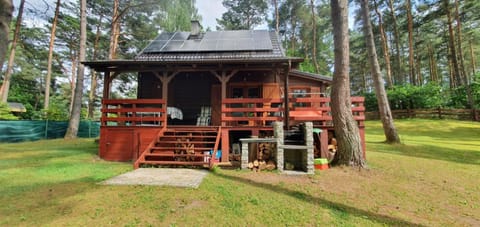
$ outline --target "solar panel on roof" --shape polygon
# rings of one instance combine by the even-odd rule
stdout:
[[[187,40],[190,34],[189,32],[176,32],[173,36],[171,40],[183,40],[181,41]]]
[[[156,52],[160,51],[167,42],[167,40],[155,40],[151,42],[147,48],[145,48],[144,52]]]
[[[164,45],[166,46],[161,50],[165,52],[170,51],[175,51],[181,49],[182,45],[183,47],[184,41],[180,41],[172,40],[168,42],[168,45]]]
[[[194,40],[196,39],[188,40],[190,33],[188,32],[162,33],[144,49],[143,53],[182,52],[217,52],[240,51],[264,51],[273,49],[269,32],[267,31],[260,31],[243,30],[239,31],[226,31],[206,32],[201,40]]]
[[[185,41],[184,42],[183,47],[180,49],[185,50],[197,50],[199,47],[201,43],[201,40],[187,40]]]

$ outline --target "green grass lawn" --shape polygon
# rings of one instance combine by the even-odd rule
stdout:
[[[101,161],[97,156],[97,145],[90,139],[40,141],[0,145],[0,226],[103,226],[107,225],[124,226],[276,226],[280,225],[287,226],[376,226],[393,225],[408,226],[417,225],[440,226],[480,226],[480,123],[439,120],[400,120],[396,122],[403,144],[393,146],[382,143],[384,137],[380,122],[367,121],[367,171],[339,167],[317,172],[312,176],[287,176],[272,172],[253,173],[249,171],[229,170],[217,170],[208,175],[198,189],[192,189],[146,186],[105,186],[96,183],[132,169],[132,163],[118,163]]]

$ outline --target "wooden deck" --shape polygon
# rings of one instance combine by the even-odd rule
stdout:
[[[272,123],[276,121],[284,121],[285,111],[283,107],[284,99],[242,98],[222,99],[220,115],[221,125],[211,126],[173,126],[167,125],[167,108],[163,99],[140,99],[128,100],[118,99],[102,100],[102,108],[100,148],[100,156],[106,160],[125,161],[134,160],[136,169],[142,165],[188,165],[211,166],[215,154],[208,154],[206,152],[222,150],[221,162],[229,162],[230,132],[246,131],[253,136],[258,136],[263,132],[273,132]],[[321,151],[328,150],[328,134],[333,132],[333,125],[330,106],[330,99],[322,97],[289,98],[289,121],[290,125],[308,121],[313,122],[315,128],[319,128],[323,130],[320,136]],[[358,123],[364,151],[365,151],[365,134],[364,130],[365,110],[363,97],[352,97],[352,111],[355,119]],[[191,146],[182,148],[184,152],[179,152],[182,146],[182,140],[184,145]]]

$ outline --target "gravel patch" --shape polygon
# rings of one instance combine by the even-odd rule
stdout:
[[[99,183],[105,185],[145,185],[164,186],[181,187],[194,188],[198,188],[202,181],[204,177],[208,174],[207,170],[190,169],[174,168],[140,168],[133,171],[111,178],[106,181]]]

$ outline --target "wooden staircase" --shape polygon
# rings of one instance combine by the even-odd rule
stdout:
[[[150,166],[168,166],[189,167],[193,166],[208,167],[213,167],[214,161],[211,157],[216,157],[221,133],[221,127],[197,126],[171,126],[160,131],[156,138],[145,150],[136,161],[134,165],[135,168]]]

